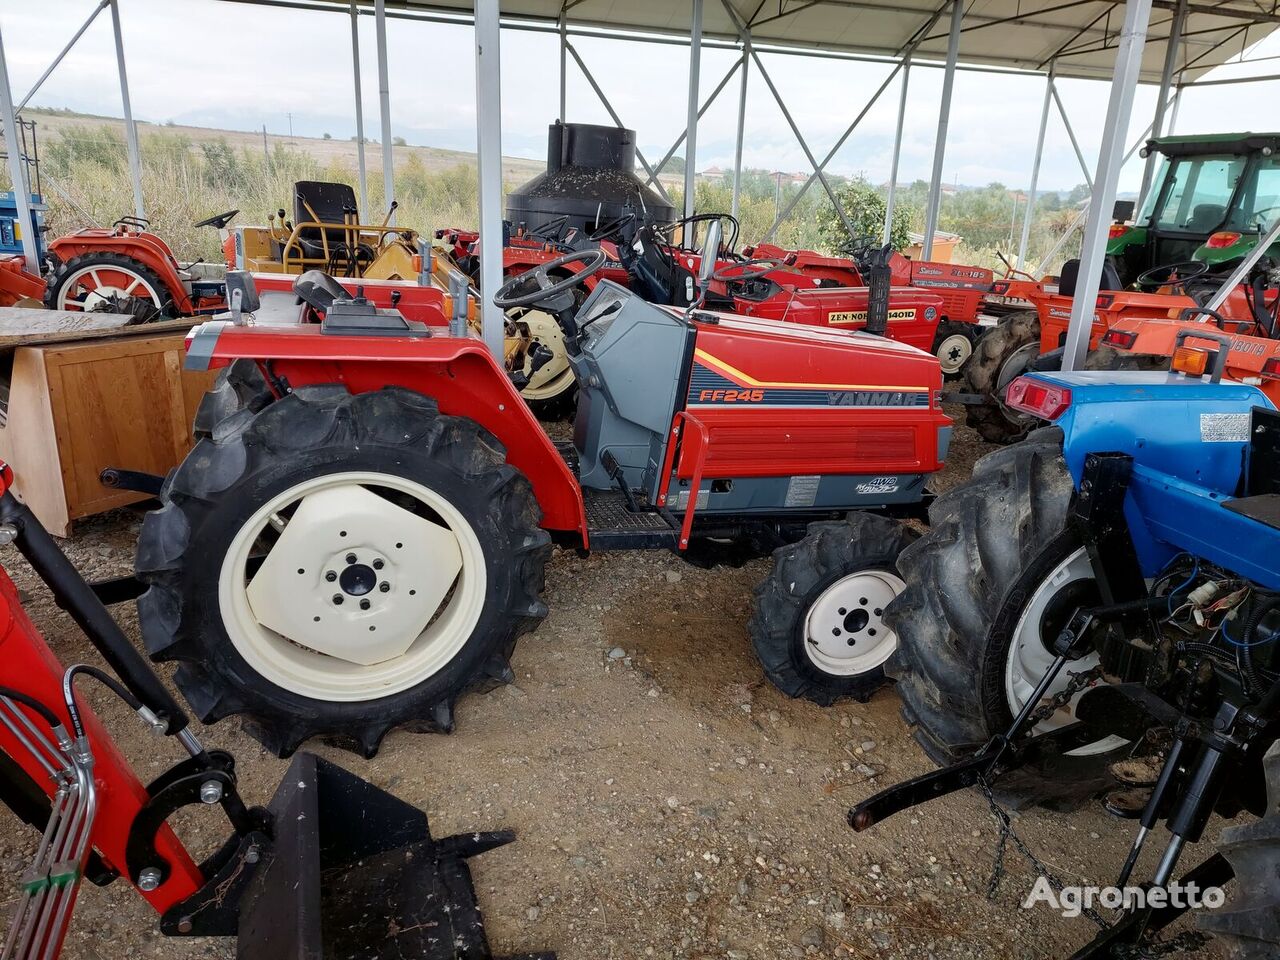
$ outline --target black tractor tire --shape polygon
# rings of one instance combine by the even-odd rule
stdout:
[[[162,507],[146,516],[138,547],[135,571],[148,588],[137,603],[146,650],[156,662],[178,662],[173,679],[203,724],[240,713],[246,730],[277,756],[287,756],[310,737],[324,737],[373,757],[387,731],[402,724],[423,731],[450,731],[455,701],[465,690],[513,680],[509,660],[518,636],[535,628],[548,611],[540,598],[550,545],[529,480],[505,462],[505,450],[494,437],[470,419],[441,415],[433,399],[396,386],[353,396],[341,385],[302,388],[257,412],[245,407],[219,423],[211,436],[201,439],[163,486]],[[472,629],[451,659],[414,684],[389,695],[345,700],[308,696],[267,679],[238,651],[220,603],[219,581],[234,538],[264,504],[309,480],[345,471],[363,471],[420,484],[448,503],[472,529],[483,557],[485,588]]]
[[[118,303],[114,312],[133,312],[138,322],[146,322],[173,315],[172,293],[153,270],[134,258],[117,253],[105,252],[81,255],[56,264],[54,272],[48,283],[44,298],[46,309],[68,309],[58,305],[63,292],[75,275],[87,268],[98,267],[128,271],[146,283],[155,292],[155,297],[134,296]]]
[[[981,404],[966,405],[966,422],[986,441],[996,443],[1011,443],[1023,438],[1037,424],[1033,418],[1010,413],[1004,406],[1002,392],[1010,378],[1008,366],[1016,354],[1038,356],[1038,346],[1041,334],[1038,313],[1033,310],[1022,310],[1010,314],[982,334],[963,370],[964,392],[981,395],[986,400]]]
[[[1089,352],[1085,360],[1084,369],[1094,371],[1152,371],[1169,370],[1170,357],[1134,353],[1118,350],[1105,344],[1100,344],[1098,348]]]
[[[898,556],[918,535],[900,522],[868,513],[851,512],[844,520],[813,522],[803,539],[774,550],[772,570],[755,591],[754,613],[748,626],[754,649],[768,679],[791,698],[804,698],[825,706],[845,697],[865,701],[885,683],[883,660],[861,673],[849,675],[827,670],[807,651],[806,643],[818,644],[807,636],[810,613],[828,591],[845,578],[864,572],[871,574],[872,589],[880,589],[878,574],[888,574],[899,585]],[[883,643],[882,611],[865,597],[852,597],[849,616],[860,618],[856,623],[845,622],[841,639],[853,648],[858,639],[867,644]]]
[[[963,378],[964,367],[971,356],[978,337],[983,329],[976,324],[956,321],[944,320],[938,324],[931,352],[940,360],[945,381],[957,381]],[[963,344],[959,338],[963,338]]]
[[[904,715],[927,754],[941,765],[966,757],[1011,724],[1013,717],[1005,690],[1005,670],[1021,612],[1056,564],[1081,546],[1075,535],[1065,531],[1074,487],[1062,457],[1060,428],[1038,429],[1022,442],[987,455],[975,464],[972,478],[940,495],[930,507],[930,530],[902,553],[899,563],[907,587],[885,612],[886,621],[898,636],[898,650],[885,667],[888,675],[896,680]],[[1061,756],[1042,768],[1017,770],[1000,779],[1001,791],[1020,804],[1035,802],[1066,808],[1083,802],[1107,784],[1107,768],[1116,758],[1116,750],[1085,756]]]
[[[1268,798],[1266,813],[1255,822],[1223,828],[1218,846],[1219,851],[1231,864],[1235,876],[1226,903],[1218,909],[1197,914],[1197,926],[1220,937],[1228,946],[1228,952],[1232,960],[1273,960],[1280,955],[1280,859],[1280,744],[1273,744],[1263,759]]]
[[[273,395],[257,363],[251,358],[239,358],[220,370],[213,384],[200,401],[193,422],[193,438],[199,440],[213,436],[217,425],[245,408],[256,414],[272,401]]]

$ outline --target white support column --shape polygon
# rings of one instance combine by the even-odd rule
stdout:
[[[1152,127],[1153,137],[1163,136],[1166,107],[1181,45],[1187,11],[1187,0],[1178,0],[1171,25]],[[1136,209],[1141,209],[1152,179],[1157,156],[1154,151],[1146,159]]]
[[[567,92],[567,19],[565,7],[562,5],[559,17],[559,50],[560,60],[559,83],[559,118],[562,124],[566,122]]]
[[[1050,90],[1074,151],[1088,187],[1092,190],[1093,182],[1089,169],[1069,118],[1055,84],[1050,86]]]
[[[1025,262],[1036,201],[1038,182],[1056,73],[1056,61],[1051,61],[1047,78],[1028,194],[1016,264],[1016,270],[1022,270]]]
[[[749,77],[749,66],[751,54],[751,42],[749,33],[743,43],[740,85],[737,119],[731,205],[731,215],[738,220],[740,206],[740,195],[746,107]]]
[[[931,259],[934,235],[937,229],[948,126],[964,10],[964,0],[952,0],[952,17],[938,124],[929,193],[926,209],[925,232],[921,259],[927,260]]]
[[[1128,0],[1124,25],[1117,51],[1110,97],[1103,127],[1103,137],[1084,231],[1077,285],[1064,350],[1062,368],[1067,371],[1081,369],[1086,356],[1096,310],[1096,302],[1105,255],[1110,223],[1110,214],[1114,205],[1118,178],[1123,162],[1124,145],[1131,117],[1134,93],[1140,74],[1142,57],[1153,0]]]
[[[1175,89],[1170,114],[1169,124],[1163,135],[1170,136],[1175,134],[1180,107],[1184,88],[1182,84],[1178,84]]]
[[[703,0],[693,0],[687,102],[686,147],[686,157],[684,183],[684,216],[692,216],[695,211],[696,160],[700,70],[701,66],[703,7]]]
[[[136,125],[133,118],[127,79],[127,72],[118,5],[117,0],[110,0],[110,4],[125,127],[127,151],[135,203],[135,215],[140,218],[145,218],[141,179],[140,155]]]
[[[38,276],[40,272],[31,217],[30,190],[21,148],[22,140],[19,130],[9,79],[2,36],[0,36],[0,109],[9,170],[14,192],[20,229],[20,237],[27,271]]]
[[[882,241],[884,245],[891,243],[896,194],[896,182],[898,177],[901,148],[909,86],[911,55],[909,54],[902,60],[902,78],[889,181],[884,228]]]
[[[501,74],[499,0],[475,0],[475,39],[479,190],[479,224],[481,312],[483,338],[498,363],[503,362],[504,314],[492,302],[503,281],[503,246],[501,119]]]
[[[360,212],[361,216],[369,216],[367,189],[367,173],[364,124],[363,117],[362,83],[359,42],[358,4],[353,0],[350,4],[353,74],[358,172],[358,189]]]
[[[385,0],[375,0],[375,18],[380,110],[380,129],[384,182],[384,212],[395,198],[394,183],[394,165],[390,110]],[[392,212],[389,222],[395,225],[397,218]]]

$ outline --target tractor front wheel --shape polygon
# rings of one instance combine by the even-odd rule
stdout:
[[[956,321],[944,320],[938,324],[933,345],[933,353],[939,359],[945,380],[959,380],[962,376],[962,369],[974,350],[975,339],[981,328],[975,324]]]
[[[163,281],[148,267],[133,258],[118,253],[99,253],[78,256],[58,265],[45,294],[45,306],[53,310],[123,313],[132,314],[140,323],[159,319],[170,307],[172,299]]]
[[[192,451],[163,487],[161,509],[147,516],[139,542],[136,572],[150,587],[138,602],[143,639],[153,660],[179,662],[174,680],[203,723],[242,713],[246,729],[276,755],[287,756],[309,737],[328,736],[371,757],[392,726],[450,730],[454,702],[466,689],[510,679],[509,659],[518,636],[536,626],[547,610],[539,598],[550,545],[528,480],[504,462],[504,449],[490,434],[468,419],[441,415],[433,399],[396,387],[352,396],[340,385],[304,388],[256,412],[246,406],[223,420]]]
[[[884,665],[896,648],[896,636],[883,620],[885,609],[904,587],[898,568],[898,555],[917,535],[902,523],[871,514],[856,512],[841,520],[812,523],[804,539],[775,550],[773,569],[755,592],[755,609],[749,628],[755,651],[770,681],[791,698],[806,698],[825,706],[847,696],[865,701],[885,682]]]
[[[1055,658],[1050,647],[1075,605],[1099,601],[1090,559],[1079,536],[1066,527],[1074,487],[1062,457],[1060,429],[1039,429],[1025,441],[981,458],[975,465],[972,478],[940,496],[930,508],[930,531],[903,552],[900,564],[906,587],[886,612],[886,620],[899,638],[899,647],[886,672],[896,680],[905,715],[927,753],[939,763],[955,762],[1006,730]],[[1021,769],[1005,776],[1000,787],[1021,801],[1067,806],[1082,802],[1107,783],[1107,768],[1127,746],[1126,741],[1111,737],[1092,742],[1035,770]],[[1072,674],[1094,667],[1096,655],[1068,664],[1049,692],[1064,690]],[[1071,722],[1074,699],[1035,728],[1044,734]]]
[[[1033,309],[1011,313],[986,331],[979,339],[963,371],[966,392],[981,395],[985,402],[966,406],[966,421],[986,442],[1009,443],[1023,438],[1037,422],[1033,418],[1008,409],[1003,402],[1004,392],[1009,383],[1028,370],[1040,353],[1040,326],[1038,314]]]

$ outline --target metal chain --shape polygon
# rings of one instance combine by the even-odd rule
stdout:
[[[1014,829],[1009,815],[996,800],[985,777],[980,777],[978,783],[998,824],[999,834],[992,872],[987,889],[987,898],[993,901],[1006,872],[1005,860],[1007,845],[1011,840],[1015,847],[1032,866],[1037,874],[1044,877],[1057,894],[1061,894],[1064,884],[1043,862],[1036,857]],[[1109,924],[1095,909],[1085,908],[1081,913],[1104,930]]]
[[[1039,723],[1048,719],[1069,703],[1075,695],[1102,677],[1102,666],[1096,666],[1088,670],[1077,672],[1068,671],[1069,681],[1061,691],[1049,698],[1032,712],[1027,723],[1023,728],[1023,736],[1029,735]]]

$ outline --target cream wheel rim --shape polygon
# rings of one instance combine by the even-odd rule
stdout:
[[[834,582],[821,593],[807,612],[804,625],[804,649],[811,663],[825,674],[846,677],[858,676],[881,666],[897,647],[896,634],[883,622],[883,610],[905,588],[902,579],[890,572],[868,570],[848,575]]]
[[[75,310],[92,311],[110,309],[113,303],[134,299],[148,299],[159,308],[162,304],[159,294],[147,280],[129,267],[109,264],[94,264],[77,269],[65,279],[59,291],[56,308],[62,310]]]
[[[949,375],[957,373],[972,354],[974,348],[971,341],[964,333],[953,333],[944,338],[937,348],[936,355],[940,362],[943,373]]]
[[[512,318],[527,325],[533,346],[542,345],[551,350],[552,358],[530,377],[528,384],[521,390],[521,396],[527,401],[543,401],[552,399],[563,393],[573,385],[574,375],[568,359],[563,332],[555,318],[545,311],[534,309],[524,309]],[[523,372],[528,373],[531,362],[532,349],[526,357]]]
[[[485,559],[478,536],[456,507],[435,491],[419,483],[391,474],[354,471],[317,476],[287,489],[262,505],[234,536],[220,570],[218,596],[225,625],[234,648],[253,670],[274,685],[318,700],[352,702],[388,696],[410,688],[438,673],[457,655],[474,632],[483,610],[487,580]],[[259,542],[271,541],[261,565],[249,575],[249,557]]]
[[[1061,562],[1036,589],[1020,615],[1006,660],[1005,689],[1009,709],[1014,716],[1020,711],[1055,658],[1041,637],[1040,622],[1048,605],[1056,594],[1074,582],[1094,577],[1092,566],[1086,550],[1082,546]],[[1065,666],[1049,689],[1048,696],[1061,692],[1070,681],[1069,674],[1090,670],[1098,664],[1097,654],[1091,654]],[[1040,722],[1034,729],[1039,734],[1052,732],[1074,721],[1074,709],[1082,690],[1052,716]],[[1117,736],[1109,736],[1069,752],[1067,756],[1090,756],[1105,753],[1124,745],[1127,741]]]

